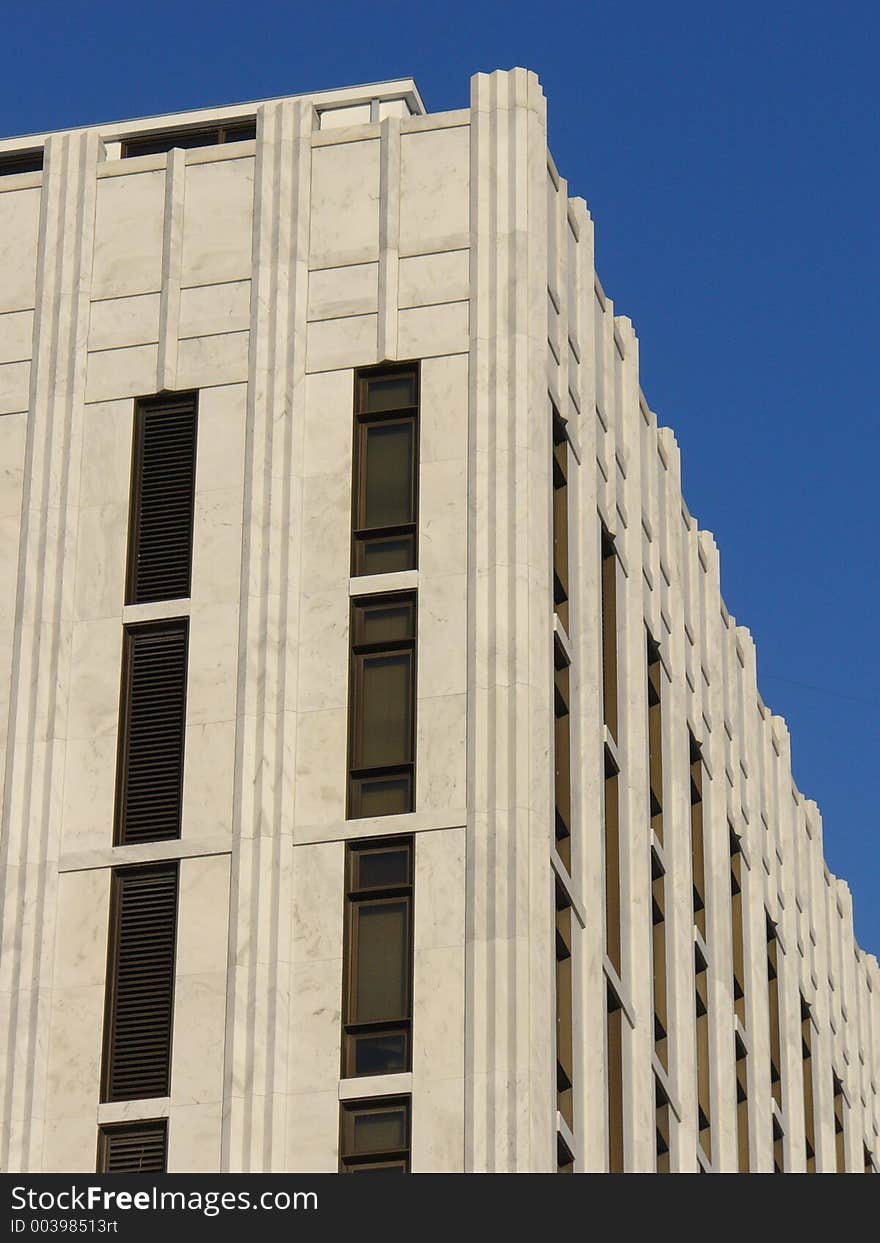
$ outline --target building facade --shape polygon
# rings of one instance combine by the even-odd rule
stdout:
[[[428,116],[411,80],[0,142],[0,549],[7,588],[0,599],[0,728],[3,732],[0,1168],[10,1171],[873,1171],[880,1158],[880,971],[854,941],[849,889],[826,869],[819,812],[792,784],[787,728],[758,695],[754,644],[721,600],[717,549],[681,500],[678,447],[640,392],[637,337],[594,273],[592,221],[547,154],[545,99],[534,75],[520,69],[473,78],[470,108]]]

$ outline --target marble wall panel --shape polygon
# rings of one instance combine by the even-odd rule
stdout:
[[[247,330],[250,326],[250,310],[251,284],[249,279],[182,289],[180,297],[180,309],[178,333],[180,338],[231,333]]]
[[[402,258],[399,263],[399,281],[398,304],[400,308],[427,306],[466,300],[469,294],[469,265],[470,253],[468,249],[450,251]]]
[[[97,188],[94,251],[91,294],[93,299],[118,298],[126,295],[157,292],[161,287],[165,186],[165,170],[158,170],[129,175],[99,179]]]
[[[153,293],[119,298],[111,298],[91,302],[88,342],[88,350],[95,351],[156,343],[159,337],[160,294]]]
[[[0,364],[30,360],[32,353],[34,314],[31,310],[11,313],[0,314]]]
[[[254,185],[254,158],[248,157],[240,160],[229,160],[187,166],[185,208],[181,262],[181,286],[186,287],[249,279],[251,272]]]
[[[401,135],[400,194],[400,255],[422,254],[468,245],[469,209],[470,127],[455,127]]]
[[[374,140],[317,147],[312,154],[311,199],[310,268],[327,268],[344,264],[369,262],[378,259],[379,237],[379,141]]]
[[[40,216],[41,187],[0,193],[0,269],[3,273],[3,279],[0,283],[0,313],[35,308],[37,244]]]

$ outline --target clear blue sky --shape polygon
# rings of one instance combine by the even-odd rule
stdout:
[[[824,811],[826,858],[854,889],[857,935],[865,948],[880,952],[880,854],[876,806],[880,688],[877,551],[877,378],[873,364],[879,338],[878,153],[880,10],[870,3],[652,3],[409,3],[207,3],[203,0],[64,4],[33,1],[4,12],[4,68],[0,80],[0,133],[14,134],[413,75],[430,111],[466,106],[470,73],[522,64],[538,72],[549,99],[551,148],[572,192],[586,198],[597,225],[597,263],[604,287],[641,336],[642,387],[661,421],[674,429],[682,449],[685,493],[691,511],[718,539],[726,604],[758,642],[760,686],[766,702],[790,723],[797,785]]]

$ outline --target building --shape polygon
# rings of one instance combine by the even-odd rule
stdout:
[[[3,743],[0,1168],[11,1171],[332,1171],[365,1167],[438,1171],[872,1171],[880,1159],[880,971],[854,941],[849,890],[824,865],[820,813],[792,784],[787,729],[759,697],[753,643],[720,598],[718,550],[682,503],[677,445],[642,396],[633,326],[615,313],[594,272],[592,222],[547,155],[545,102],[535,75],[519,69],[474,77],[469,109],[429,116],[411,80],[20,139],[0,143],[0,515],[4,572],[0,635]]]

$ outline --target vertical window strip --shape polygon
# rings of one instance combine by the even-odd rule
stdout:
[[[733,960],[732,965],[734,1010],[742,1031],[746,1031],[744,938],[742,880],[742,853],[739,839],[729,824],[731,923]],[[735,1035],[736,1120],[737,1134],[738,1172],[747,1173],[750,1169],[748,1074],[747,1050],[738,1031]]]
[[[699,943],[695,941],[694,960],[695,1012],[696,1032],[696,1066],[699,1142],[706,1159],[712,1162],[711,1083],[708,963],[700,948]],[[690,803],[693,921],[705,943],[706,931],[705,902],[705,876],[703,820],[703,765],[699,744],[689,731],[690,785]]]
[[[607,1060],[607,1085],[608,1147],[609,1173],[623,1173],[625,1168],[624,1147],[623,1059],[623,1009],[620,1000],[608,983],[607,990],[606,1032]]]
[[[652,850],[652,925],[654,1036],[655,1052],[664,1070],[668,1071],[668,1035],[669,1031],[668,1010],[666,925],[666,878],[656,854]]]
[[[391,839],[379,838],[346,847],[346,913],[345,922],[342,1077],[406,1072],[411,1068],[413,957],[414,844],[411,838]]]
[[[408,1173],[410,1169],[411,1145],[411,1097],[401,1096],[343,1102],[340,1111],[340,1173]]]
[[[712,1133],[710,1072],[711,1068],[709,1038],[708,967],[697,949],[695,953],[695,986],[697,1085],[699,1142],[708,1161],[712,1161]]]
[[[621,908],[620,888],[621,879],[618,771],[607,748],[605,755],[604,808],[605,920],[605,952],[619,977],[622,969]]]
[[[779,993],[779,981],[778,974],[779,968],[778,945],[775,926],[767,915],[766,919],[767,927],[767,964],[769,1019],[771,1088],[772,1096],[779,1108],[783,1109],[781,1070],[781,1043]]]
[[[662,1066],[668,1071],[667,953],[666,940],[666,878],[657,853],[652,846],[652,962],[655,1052]],[[654,836],[661,847],[663,840],[662,704],[662,670],[658,645],[648,633],[646,640],[648,727],[649,817]]]
[[[178,891],[178,865],[176,861],[118,869],[112,872],[110,922],[101,1100],[110,1102],[168,1096],[170,1087]]]
[[[188,597],[190,593],[194,510],[197,420],[197,392],[145,399],[136,406],[134,425],[126,604],[136,604]]]
[[[569,446],[564,424],[557,411],[553,408],[553,594],[555,611],[565,629],[569,633],[569,591],[568,500]]]
[[[182,811],[188,646],[188,619],[184,618],[126,627],[124,631],[114,845],[127,845],[180,838]]]
[[[693,888],[693,913],[694,923],[705,940],[706,934],[705,895],[704,829],[703,814],[703,763],[699,745],[693,735],[689,733],[690,755],[690,801],[691,841]]]
[[[572,1023],[573,1003],[572,939],[573,929],[571,901],[558,879],[555,888],[555,976],[557,1109],[571,1133],[574,1129],[574,1056]],[[572,844],[570,692],[570,674],[568,660],[558,636],[554,645],[554,767],[555,841],[556,851],[569,876],[572,871]],[[552,471],[553,485],[553,607],[561,625],[570,634],[569,592],[568,499],[569,445],[564,423],[555,407],[551,406],[553,453]],[[573,1173],[574,1157],[562,1135],[557,1133],[557,1173]]]
[[[816,1173],[816,1139],[812,1049],[812,1027],[811,1010],[802,995],[800,998],[801,1012],[802,1076],[805,1132],[806,1169],[808,1173]]]
[[[560,646],[557,642],[555,649],[554,687],[555,841],[557,853],[570,874],[572,869],[571,848],[571,771],[570,706],[570,673]]]
[[[96,1172],[100,1174],[113,1173],[163,1173],[167,1171],[167,1120],[159,1119],[109,1125],[99,1127],[98,1150]]]
[[[617,641],[617,560],[613,540],[603,527],[601,543],[601,629],[603,704],[604,723],[616,743],[618,735],[618,674]]]
[[[353,599],[351,609],[351,657],[349,699],[349,777],[347,814],[349,819],[411,812],[415,806],[416,673],[416,593],[397,593],[385,596],[370,596]]]
[[[352,575],[368,575],[416,569],[418,561],[417,551],[419,432],[419,369],[417,364],[360,370],[355,377],[352,536]]]
[[[658,1078],[655,1075],[655,1119],[656,1141],[656,1172],[660,1174],[667,1174],[671,1172],[670,1150],[671,1140],[670,1128],[671,1124],[671,1112],[668,1098]]]
[[[572,971],[572,914],[571,905],[561,886],[557,882],[556,891],[556,1054],[557,1076],[557,1108],[570,1129],[574,1130],[573,1095]]]
[[[663,845],[663,774],[662,751],[662,667],[658,645],[648,634],[647,643],[647,679],[650,819],[652,829],[658,842]]]
[[[846,1106],[842,1082],[837,1075],[833,1073],[833,1098],[836,1168],[836,1173],[846,1173]]]

